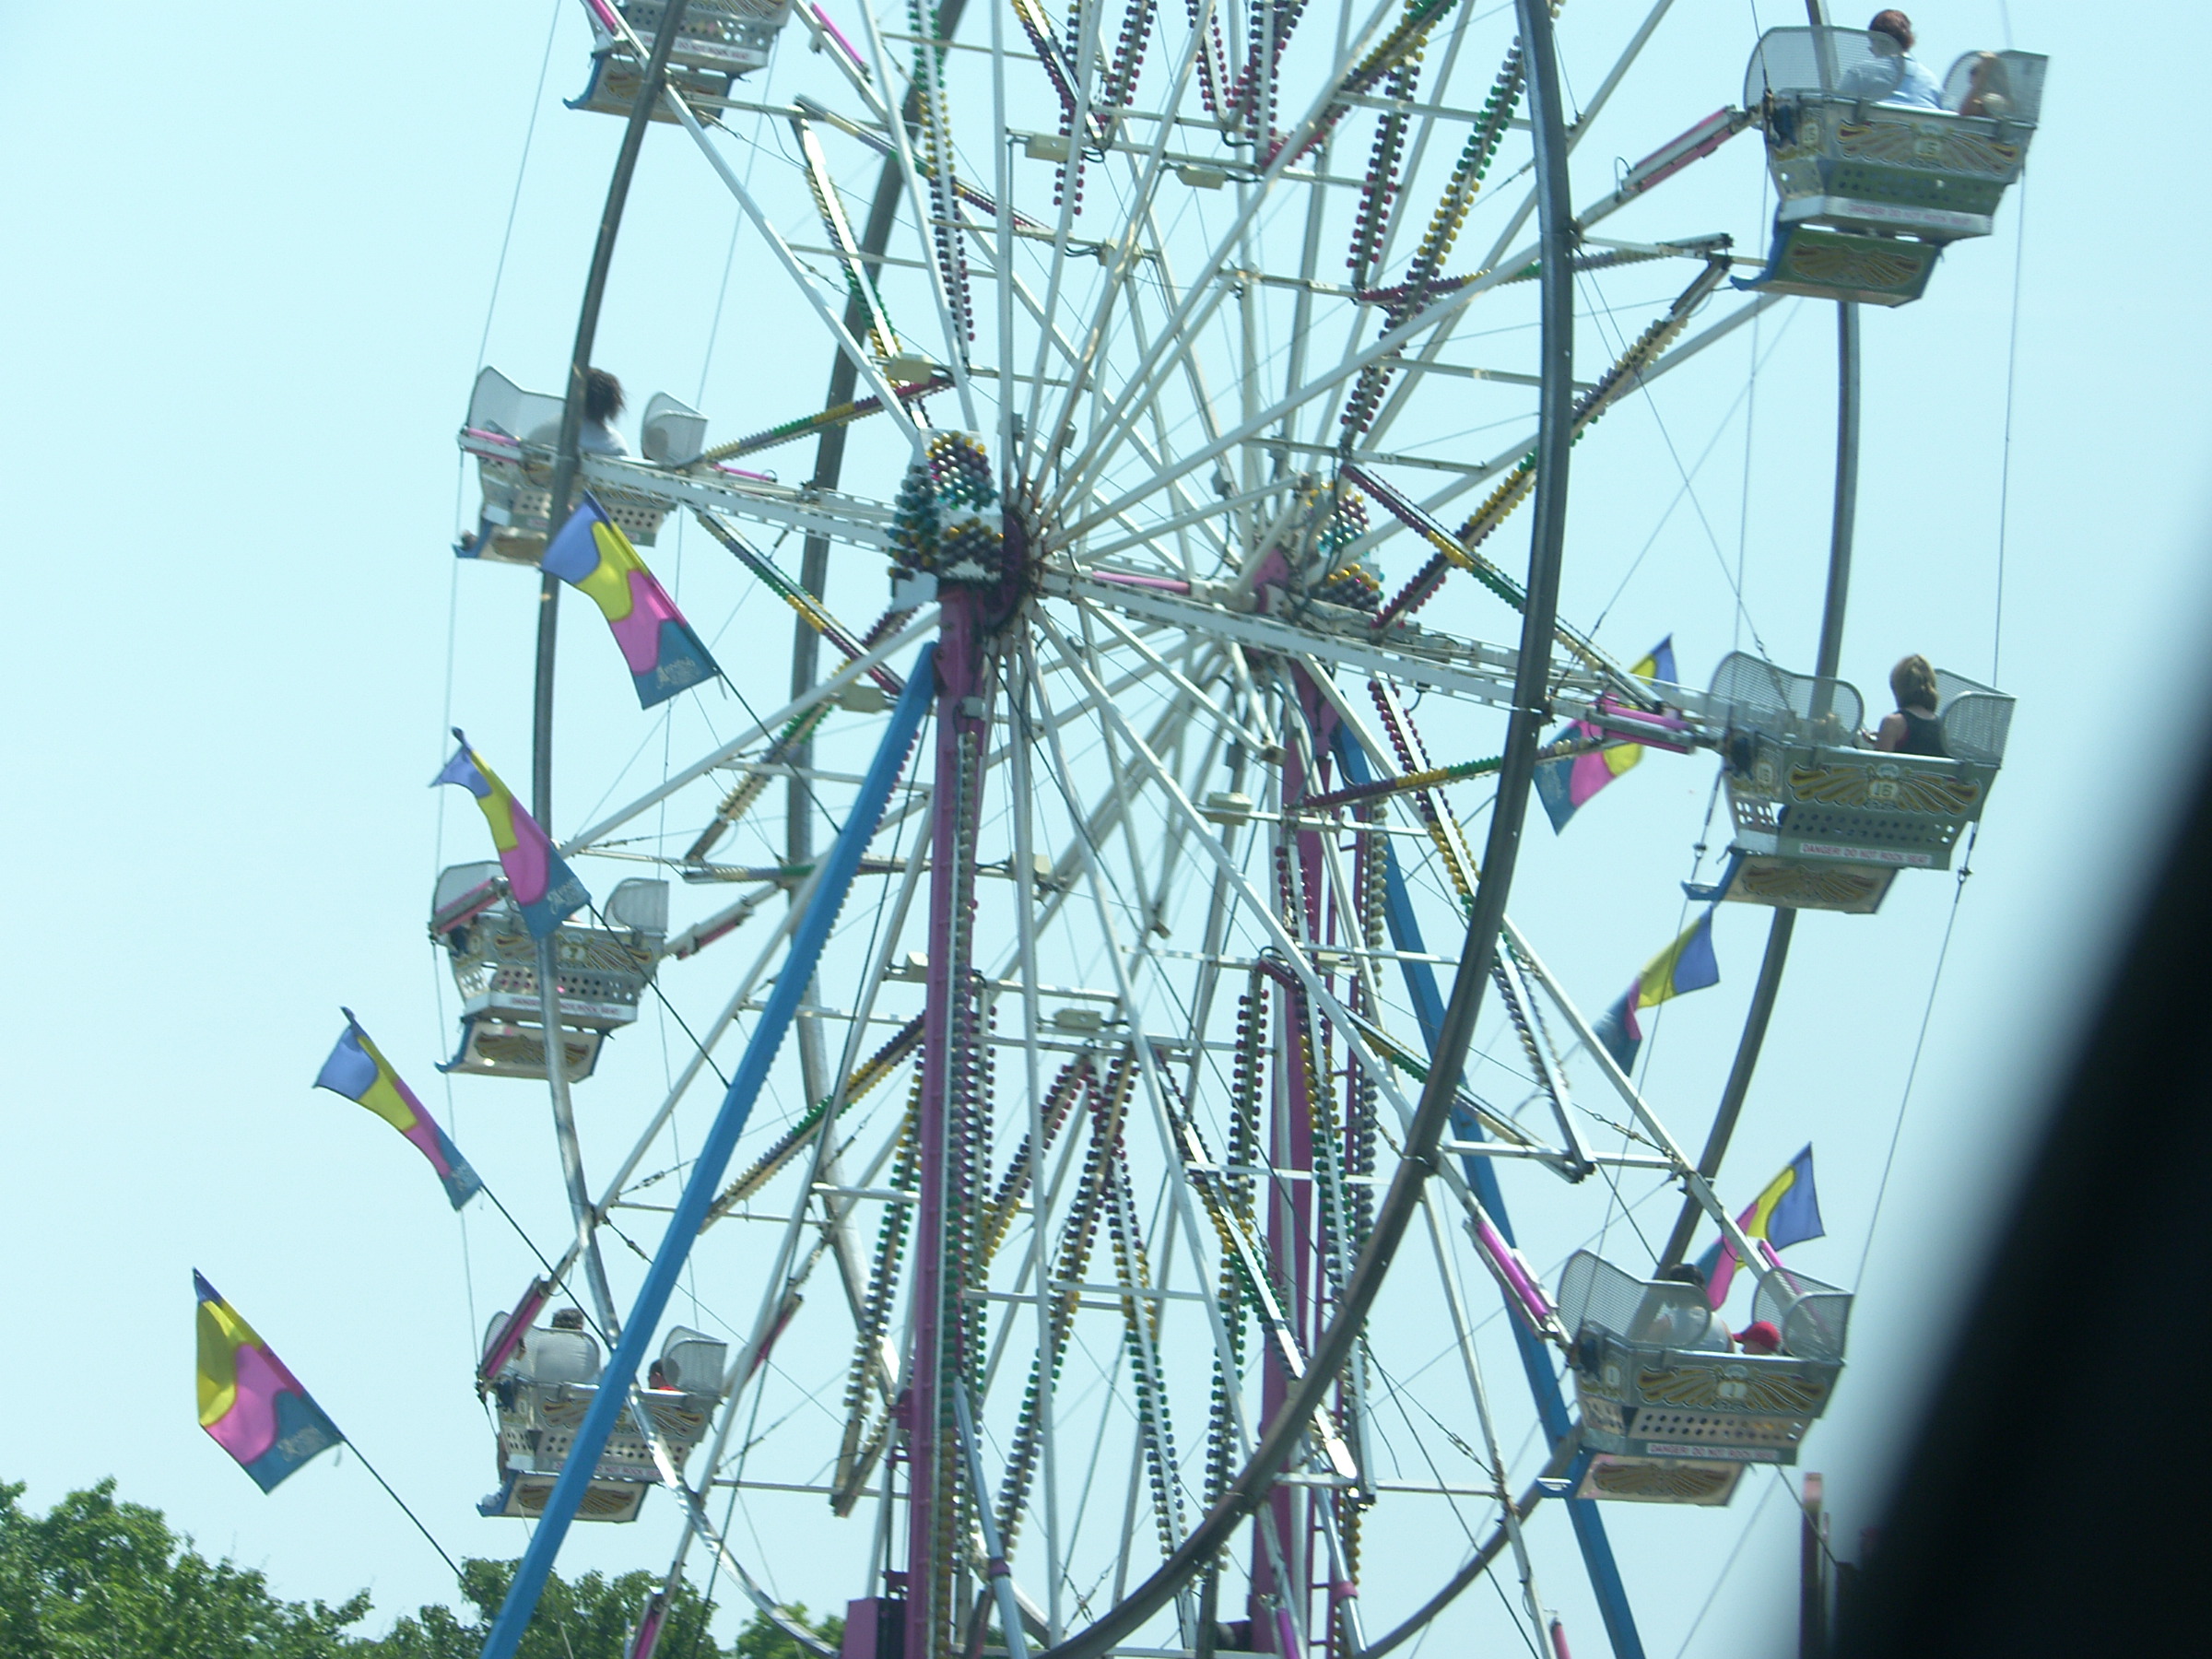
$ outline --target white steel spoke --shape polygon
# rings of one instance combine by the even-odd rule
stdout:
[[[908,124],[902,118],[888,122],[895,147],[897,163],[914,223],[940,324],[947,362],[954,378],[966,423],[971,429],[979,425],[968,362],[967,342],[955,320],[949,296],[949,275],[940,267],[935,239],[926,232],[935,214],[924,194],[921,176],[914,163]],[[872,5],[864,0],[858,8],[865,29],[877,78],[888,93],[900,83],[892,75]]]
[[[1071,540],[1151,494],[1166,483],[1182,477],[1277,424],[1285,414],[1333,388],[1463,311],[1474,300],[1508,278],[1509,273],[1499,270],[1439,299],[1385,334],[1365,350],[1347,359],[1254,416],[1218,440],[1194,452],[1165,473],[1069,525],[1063,534]]]
[[[640,798],[594,824],[560,846],[563,856],[573,856],[594,846],[614,830],[621,828],[710,772],[731,762],[749,747],[782,729],[794,718],[825,701],[834,700],[875,668],[936,630],[939,614],[935,605],[923,607],[898,633],[819,681],[778,711],[756,722],[737,737],[675,774]]]
[[[1072,420],[1077,398],[1094,380],[1116,301],[1127,282],[1137,253],[1140,231],[1149,224],[1152,201],[1162,175],[1166,149],[1173,129],[1170,122],[1156,123],[1154,141],[1143,160],[1131,217],[1101,286],[1100,300],[1077,355],[1075,370],[1052,429],[1058,433]],[[1199,46],[1212,18],[1215,0],[1204,0],[1187,46],[1177,65],[1172,90],[1165,105],[1170,110],[1179,107],[1197,60]],[[1082,7],[1088,31],[1102,11],[1102,6],[1092,5]],[[1086,34],[1086,51],[1091,50],[1091,35]]]
[[[1201,300],[1220,291],[1218,277],[1238,255],[1252,222],[1277,180],[1325,121],[1342,75],[1341,69],[1320,91],[1253,186],[1235,220],[1220,237],[1196,274],[1190,278],[1182,301],[1152,348],[1144,353],[1123,387],[1124,408],[1102,440],[1110,444],[1135,417],[1129,401],[1149,393],[1149,382],[1168,345],[1182,340]],[[1381,0],[1359,31],[1343,63],[1361,50],[1390,12],[1395,0]]]

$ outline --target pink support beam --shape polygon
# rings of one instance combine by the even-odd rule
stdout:
[[[959,1152],[953,1143],[959,1092],[959,1018],[962,1001],[971,995],[962,949],[972,876],[974,815],[962,777],[971,756],[980,758],[986,725],[978,710],[983,688],[981,597],[970,588],[945,588],[936,668],[938,682],[922,1084],[917,1123],[918,1206],[915,1219],[912,1338],[905,1406],[908,1477],[908,1557],[904,1659],[940,1659],[950,1613],[938,1598],[959,1541],[947,1535],[947,1505],[959,1462],[953,1408],[942,1382],[960,1363],[961,1325],[949,1209],[961,1196],[954,1188]]]
[[[487,1383],[496,1377],[516,1348],[550,1296],[553,1287],[550,1281],[542,1277],[535,1279],[486,1348],[478,1368],[478,1383]]]
[[[1542,1332],[1550,1324],[1553,1315],[1552,1305],[1533,1274],[1487,1216],[1478,1215],[1474,1230],[1476,1242],[1486,1265],[1507,1292],[1513,1306],[1532,1329]]]
[[[843,33],[839,29],[820,5],[812,3],[808,9],[830,39],[833,41],[852,68],[862,79],[873,81],[872,75],[857,50]]]

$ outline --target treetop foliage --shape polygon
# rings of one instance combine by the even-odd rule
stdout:
[[[112,1479],[65,1497],[42,1517],[23,1511],[21,1485],[0,1484],[0,1653],[6,1659],[475,1659],[518,1563],[474,1559],[464,1561],[460,1591],[468,1614],[437,1604],[400,1618],[382,1637],[349,1634],[371,1615],[371,1598],[365,1591],[338,1603],[286,1601],[272,1593],[263,1573],[204,1557],[156,1509],[116,1500]],[[641,1570],[611,1578],[594,1571],[571,1582],[552,1576],[520,1649],[519,1659],[622,1659],[631,1631],[660,1575]],[[680,1586],[659,1641],[656,1659],[812,1659],[794,1638],[757,1611],[728,1651],[708,1630],[714,1606],[688,1584]],[[830,1618],[808,1626],[835,1646],[843,1621]]]

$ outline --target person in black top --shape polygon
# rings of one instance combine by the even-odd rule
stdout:
[[[1938,694],[1934,668],[1924,656],[1913,654],[1901,659],[1892,670],[1888,680],[1899,708],[1885,718],[1872,736],[1870,747],[1881,751],[1938,757],[1947,755],[1937,712]]]

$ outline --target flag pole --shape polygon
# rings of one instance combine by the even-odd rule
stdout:
[[[341,1435],[342,1443],[355,1451],[358,1461],[397,1506],[453,1573],[457,1583],[462,1580],[461,1568],[434,1536],[417,1514],[350,1438]]]

